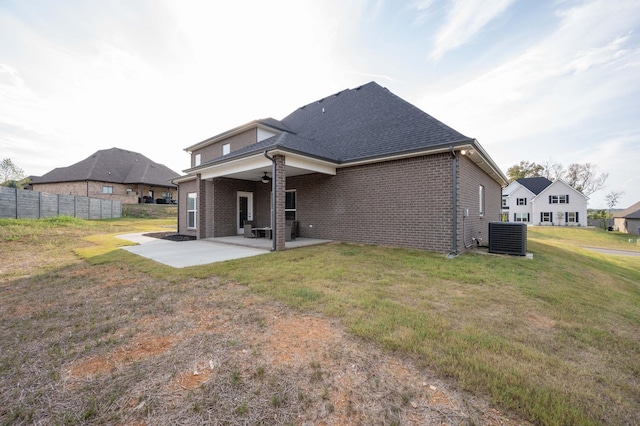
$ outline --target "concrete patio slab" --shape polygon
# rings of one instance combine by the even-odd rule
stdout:
[[[145,236],[141,233],[117,235],[118,238],[140,244],[133,246],[121,247],[122,249],[172,267],[177,268],[200,265],[270,253],[268,250],[257,248],[219,243],[208,240],[200,240],[176,242]]]

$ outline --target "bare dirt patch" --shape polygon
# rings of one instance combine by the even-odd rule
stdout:
[[[250,292],[247,288],[212,277],[171,282],[154,279],[125,265],[105,264],[92,266],[77,259],[57,270],[47,270],[1,281],[0,320],[4,326],[0,330],[0,424],[79,424],[90,423],[135,425],[154,424],[269,424],[277,425],[448,424],[526,424],[515,417],[495,410],[483,398],[460,391],[454,383],[424,368],[408,356],[391,353],[349,334],[338,321],[318,314],[297,311]],[[17,263],[2,266],[14,270],[23,268]]]

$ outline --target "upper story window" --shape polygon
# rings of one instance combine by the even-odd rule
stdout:
[[[230,153],[230,145],[229,143],[222,145],[222,155],[226,155]]]
[[[113,194],[113,186],[103,186],[102,189],[102,193],[105,194]]]
[[[194,167],[199,166],[201,163],[201,154],[195,154],[194,159]]]
[[[508,208],[508,200],[505,196],[503,199],[502,197],[502,207],[504,208]]]
[[[525,198],[517,198],[517,202],[516,203],[517,205],[521,205],[526,206],[527,204],[527,199]]]
[[[552,204],[565,204],[569,203],[569,195],[550,195],[549,198],[549,203]]]

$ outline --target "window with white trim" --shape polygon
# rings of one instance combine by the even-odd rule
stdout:
[[[230,145],[229,143],[222,145],[222,155],[226,155],[230,153]]]
[[[484,216],[485,206],[485,188],[483,185],[479,185],[479,214],[480,216]]]
[[[194,167],[199,166],[201,163],[201,154],[195,154],[194,159]]]
[[[578,212],[566,212],[565,217],[565,222],[570,223],[574,223],[578,222]]]
[[[516,203],[517,205],[521,205],[526,206],[527,204],[527,199],[525,198],[517,198],[517,202]]]
[[[529,213],[514,213],[514,222],[529,222],[530,220],[530,218]]]
[[[285,220],[296,220],[296,190],[287,190],[285,193]]]
[[[187,228],[192,229],[196,229],[197,221],[196,223],[197,215],[197,193],[187,193]]]
[[[502,200],[502,207],[504,208],[508,208],[508,199],[505,197],[503,197]]]
[[[548,223],[552,222],[552,217],[553,217],[551,212],[541,212],[541,216],[540,221],[543,223]]]
[[[103,186],[102,189],[102,193],[105,194],[113,194],[113,186]]]
[[[550,195],[549,198],[549,203],[552,204],[568,204],[569,202],[569,195]]]

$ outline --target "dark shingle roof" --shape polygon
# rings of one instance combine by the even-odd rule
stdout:
[[[517,182],[524,186],[536,195],[537,195],[553,183],[549,180],[543,177],[534,177],[532,178],[523,178],[517,179]]]
[[[626,209],[619,213],[615,214],[615,217],[621,218],[632,219],[640,219],[640,202],[639,202]]]
[[[176,187],[169,180],[180,175],[163,165],[156,163],[141,154],[117,148],[112,148],[98,151],[86,159],[67,167],[57,168],[38,178],[34,183],[55,183],[60,182],[83,181],[87,180],[127,184],[135,184],[140,183],[154,185]]]
[[[374,82],[371,82],[354,89],[348,89],[299,108],[283,119],[283,123],[299,136],[312,141],[335,155],[338,162],[346,162],[407,152],[465,141],[472,140],[449,127]]]
[[[474,141],[449,127],[374,82],[353,89],[347,89],[299,108],[280,121],[270,118],[255,121],[285,131],[279,135],[256,143],[204,164],[209,165],[252,154],[269,149],[282,148],[338,163],[342,163],[405,153],[443,146],[448,146],[454,143],[466,143]]]

